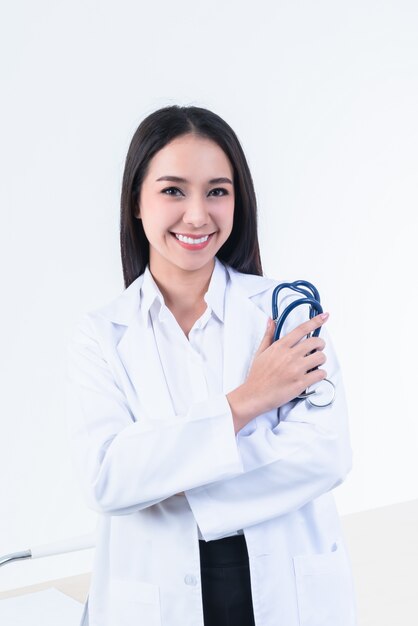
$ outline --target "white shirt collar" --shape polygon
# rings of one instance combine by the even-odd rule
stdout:
[[[224,320],[224,309],[225,291],[227,280],[227,272],[225,267],[221,261],[215,255],[215,263],[208,288],[204,296],[204,299],[208,306],[216,315],[222,323]],[[149,310],[156,299],[159,303],[159,320],[163,321],[165,317],[164,313],[166,308],[163,296],[150,271],[148,263],[144,272],[144,276],[141,288],[141,311],[145,323],[147,322]]]

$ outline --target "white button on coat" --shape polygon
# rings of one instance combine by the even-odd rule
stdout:
[[[282,280],[243,274],[226,265],[222,353],[223,365],[220,390],[214,393],[215,375],[205,398],[203,385],[185,409],[177,413],[163,367],[179,368],[179,362],[162,364],[149,314],[143,315],[142,274],[117,299],[80,319],[69,343],[67,414],[74,464],[88,505],[100,513],[94,565],[85,624],[92,626],[204,626],[199,563],[199,529],[207,542],[243,530],[248,546],[255,626],[357,626],[356,604],[350,563],[331,489],[343,482],[352,467],[346,403],[340,368],[326,325],[321,328],[327,361],[324,367],[336,387],[336,399],[329,407],[316,408],[303,401],[282,406],[278,425],[276,408],[255,418],[235,435],[227,393],[243,383],[266,328],[273,288]],[[299,306],[285,323],[284,334],[307,318]],[[284,297],[278,312],[290,302]],[[206,328],[191,332],[197,338]]]

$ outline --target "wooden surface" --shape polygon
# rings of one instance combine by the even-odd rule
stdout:
[[[90,573],[86,573],[80,575],[49,581],[37,584],[3,592],[0,592],[0,598],[12,597],[43,590],[54,587],[69,596],[83,603],[84,603],[87,597],[91,577]]]

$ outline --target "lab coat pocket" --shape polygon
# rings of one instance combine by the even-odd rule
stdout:
[[[341,544],[337,541],[330,552],[325,553],[298,555],[293,557],[294,567],[296,580],[297,598],[300,626],[353,626],[353,613],[351,603],[351,593],[349,573]]]
[[[143,624],[149,626],[161,626],[159,586],[148,582],[113,579],[110,582],[110,593],[109,600],[110,604],[109,617],[109,624],[120,626],[138,626],[138,624]]]

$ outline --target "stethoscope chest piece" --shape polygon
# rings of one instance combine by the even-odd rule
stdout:
[[[326,407],[333,403],[335,398],[335,384],[330,380],[326,378],[311,386],[308,390],[296,397],[302,399],[306,399],[308,403],[315,407]]]

